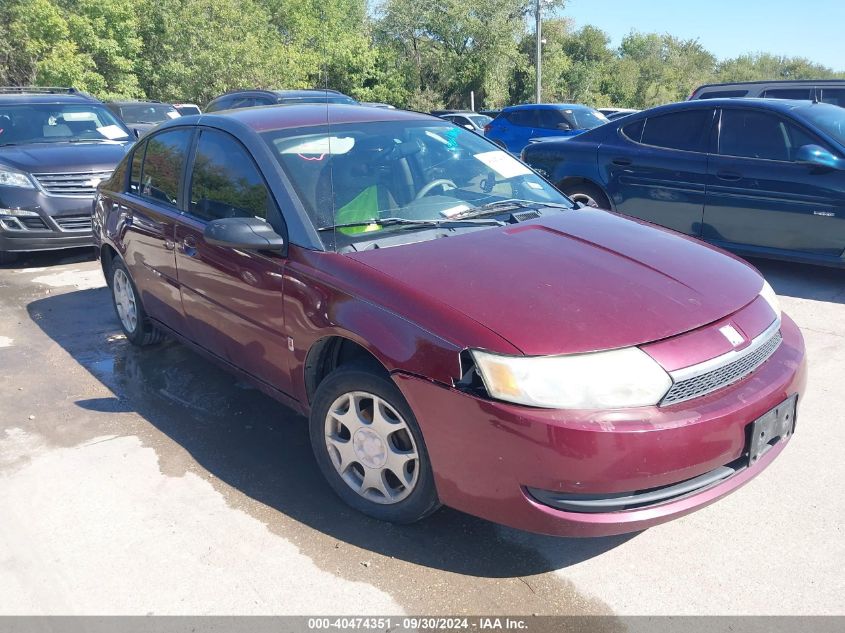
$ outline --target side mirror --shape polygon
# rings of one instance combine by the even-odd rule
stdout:
[[[845,169],[845,164],[830,152],[819,145],[810,144],[800,147],[797,151],[795,160],[800,164],[826,169]]]
[[[245,250],[257,250],[282,251],[285,245],[284,239],[276,233],[270,225],[263,220],[252,217],[242,218],[225,218],[212,221],[207,224],[203,232],[203,238],[207,243],[217,246]]]
[[[562,122],[557,124],[556,128],[559,130],[564,131],[569,131],[573,128],[569,124],[565,122]]]

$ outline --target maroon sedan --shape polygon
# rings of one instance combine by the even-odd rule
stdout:
[[[96,241],[122,329],[133,344],[154,344],[167,332],[309,417],[312,448],[326,480],[344,501],[368,515],[393,522],[415,522],[444,504],[510,526],[556,535],[595,536],[639,530],[688,513],[730,493],[766,468],[791,438],[806,372],[802,337],[794,322],[780,311],[774,292],[753,267],[730,255],[672,232],[603,211],[578,208],[527,167],[480,136],[434,117],[393,110],[325,104],[260,108],[178,118],[147,134],[100,188],[93,215]]]

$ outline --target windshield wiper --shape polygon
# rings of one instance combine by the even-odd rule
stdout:
[[[470,226],[505,226],[505,222],[493,219],[459,219],[445,218],[441,220],[416,220],[394,217],[374,218],[362,221],[338,224],[316,229],[321,232],[346,228],[356,228],[364,226],[376,225],[380,227],[399,226],[405,226],[415,228],[456,228]]]
[[[518,199],[507,199],[492,202],[466,210],[453,216],[452,219],[471,218],[475,218],[500,213],[514,209],[539,209],[545,207],[564,209],[571,210],[573,206],[550,202],[543,202],[529,201]]]

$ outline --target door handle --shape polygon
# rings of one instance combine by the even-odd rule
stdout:
[[[727,181],[734,181],[732,182],[738,181],[742,179],[742,175],[735,172],[721,171],[716,173],[717,178]]]
[[[615,158],[611,160],[613,164],[619,166],[629,166],[633,163],[630,159],[624,158]]]

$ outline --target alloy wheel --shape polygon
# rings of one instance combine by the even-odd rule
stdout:
[[[136,300],[132,286],[127,274],[122,269],[118,268],[114,273],[112,286],[115,304],[120,320],[126,331],[130,333],[134,332],[138,324]]]

